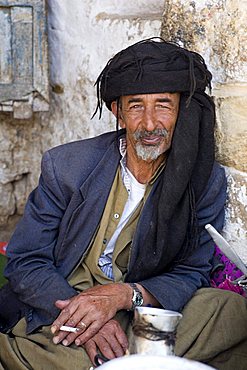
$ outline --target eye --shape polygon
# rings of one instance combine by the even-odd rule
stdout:
[[[156,109],[164,110],[167,109],[171,109],[169,108],[171,107],[166,104],[157,104],[156,107]]]
[[[135,105],[131,105],[129,108],[130,111],[139,111],[143,109],[143,106],[140,104],[133,104]]]

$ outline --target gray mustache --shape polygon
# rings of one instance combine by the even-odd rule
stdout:
[[[135,140],[139,140],[143,138],[155,135],[156,136],[166,137],[168,135],[168,131],[164,128],[162,129],[156,129],[151,131],[143,130],[136,131],[133,135],[133,136]]]

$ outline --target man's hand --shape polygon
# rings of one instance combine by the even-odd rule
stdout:
[[[61,309],[61,312],[58,317],[53,323],[51,329],[52,333],[57,335],[52,339],[56,344],[61,342],[66,346],[70,345],[74,340],[76,345],[81,345],[87,342],[91,338],[96,335],[99,331],[109,320],[113,318],[118,310],[125,309],[129,309],[131,304],[132,289],[128,284],[118,283],[111,283],[113,284],[102,285],[98,285],[92,288],[88,289],[76,296],[64,301],[60,300],[55,303],[57,307]],[[70,333],[58,330],[63,325],[81,328],[77,333]]]
[[[85,343],[83,347],[84,347],[92,363],[96,366],[94,362],[95,356],[100,353],[105,357],[109,359],[113,359],[117,357],[120,357],[124,355],[128,347],[128,340],[125,334],[120,325],[116,320],[112,319],[105,324],[99,331],[98,333]]]

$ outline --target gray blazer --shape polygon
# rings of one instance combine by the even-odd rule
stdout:
[[[18,225],[10,241],[7,249],[8,263],[5,271],[5,275],[9,281],[9,285],[0,292],[0,314],[3,326],[11,327],[24,313],[26,317],[28,334],[42,325],[48,325],[58,316],[58,309],[54,306],[54,302],[59,299],[66,299],[78,293],[67,282],[68,276],[83,257],[99,223],[120,161],[120,156],[116,132],[110,132],[94,138],[79,141],[59,146],[50,150],[43,155],[41,173],[38,187],[31,193],[27,202],[23,218]],[[165,308],[180,311],[198,288],[209,285],[209,275],[214,246],[207,233],[202,232],[200,246],[183,264],[176,266],[173,271],[139,282],[152,293]],[[200,226],[210,222],[220,231],[223,225],[226,188],[226,181],[223,168],[215,164],[207,186],[197,205],[197,214]],[[135,234],[131,254],[141,247],[138,241],[140,237],[145,231],[145,220],[148,220],[152,209],[152,193],[155,189],[155,184],[143,209]],[[130,257],[129,270],[134,269],[133,258]],[[10,313],[14,305],[17,309],[14,314]],[[128,273],[125,280],[128,281]]]

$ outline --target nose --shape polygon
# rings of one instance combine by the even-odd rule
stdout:
[[[143,114],[143,124],[144,128],[148,131],[151,131],[155,129],[156,127],[156,119],[154,109],[151,107],[146,107]]]

